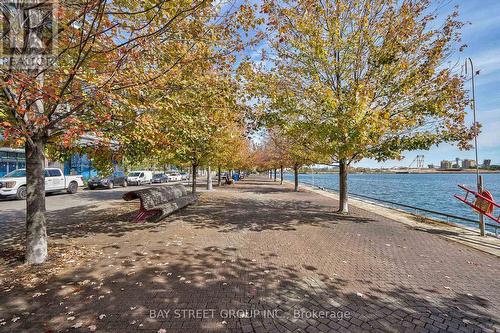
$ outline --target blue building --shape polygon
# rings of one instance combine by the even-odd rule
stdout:
[[[25,168],[26,159],[25,157],[25,153],[24,149],[18,149],[12,148],[0,147],[0,177],[1,177],[10,172],[20,168]]]
[[[48,167],[52,167],[61,168],[65,175],[82,175],[85,180],[97,175],[98,173],[96,169],[92,165],[92,163],[86,154],[74,154],[71,158],[63,163],[58,162],[46,161],[45,165]],[[18,148],[0,147],[0,177],[16,169],[25,168],[26,162],[25,150],[22,148]],[[100,140],[93,136],[85,135],[79,140],[79,144],[83,146],[89,146]],[[113,162],[115,171],[122,171],[122,169],[115,160]],[[112,148],[117,149],[118,145],[116,141],[111,141]],[[0,140],[2,140],[1,135]]]
[[[82,155],[76,154],[62,164],[57,162],[52,162],[48,161],[47,166],[52,167],[61,167],[65,175],[77,174],[81,174],[87,181],[89,178],[97,175],[97,170],[93,167],[91,162],[87,157],[87,155]],[[21,169],[26,167],[26,158],[24,149],[0,147],[0,178],[8,173],[17,169]]]
[[[82,175],[85,180],[86,180],[97,175],[98,171],[92,166],[92,162],[86,154],[75,154],[68,160],[64,162],[64,173],[67,175],[75,174]],[[95,136],[91,135],[83,135],[79,140],[79,146],[92,146],[101,141],[101,139]],[[113,159],[114,171],[120,171],[124,170],[118,165],[118,162]],[[118,142],[112,140],[109,143],[112,149],[118,149],[119,147]]]
[[[82,175],[85,181],[93,177],[98,175],[98,171],[94,168],[91,161],[86,154],[74,154],[70,159],[65,161],[63,169],[65,175]],[[113,160],[112,162],[114,166],[114,171],[125,171],[120,166],[117,161]]]
[[[64,174],[67,175],[75,174],[82,175],[85,180],[87,180],[92,177],[97,175],[97,169],[93,168],[91,160],[85,155],[75,154],[68,160],[64,162]]]

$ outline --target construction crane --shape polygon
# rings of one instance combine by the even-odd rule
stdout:
[[[424,167],[424,155],[417,155],[413,161],[412,161],[408,167],[408,168],[412,168],[413,165],[416,164],[416,168],[419,169],[425,168]]]

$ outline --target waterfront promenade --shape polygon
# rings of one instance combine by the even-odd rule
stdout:
[[[335,214],[336,200],[308,191],[293,192],[291,186],[254,176],[237,184],[201,194],[200,202],[156,224],[135,224],[128,222],[131,213],[138,205],[110,199],[105,205],[90,205],[50,212],[51,260],[46,266],[30,270],[15,263],[14,245],[5,240],[16,240],[12,233],[23,232],[15,227],[5,229],[2,256],[5,261],[0,270],[1,287],[0,302],[0,332],[42,331],[111,332],[362,332],[494,332],[500,329],[500,258],[445,239],[439,233],[406,225],[352,206],[351,217]]]

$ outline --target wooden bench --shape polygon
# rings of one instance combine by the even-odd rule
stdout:
[[[144,189],[128,192],[123,195],[123,199],[127,201],[138,199],[140,200],[140,209],[138,213],[134,218],[134,222],[143,222],[147,221],[154,222],[159,221],[176,211],[190,204],[194,203],[197,199],[196,195],[188,194],[186,188],[181,184],[177,184],[173,185],[169,185],[155,186]]]

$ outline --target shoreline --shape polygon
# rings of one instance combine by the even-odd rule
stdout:
[[[477,229],[451,222],[448,222],[426,216],[411,213],[402,209],[395,208],[365,200],[359,198],[349,197],[349,204],[367,211],[390,219],[398,223],[404,224],[411,228],[418,230],[424,230],[435,233],[444,238],[492,255],[500,258],[500,238],[489,232],[487,237],[480,237]],[[312,192],[322,196],[328,197],[338,201],[339,199],[338,193],[329,191],[322,189],[313,187],[310,185],[299,182],[299,187],[306,191]],[[283,183],[293,186],[293,182],[283,180]]]
[[[448,170],[450,171],[444,170],[409,170],[387,171],[383,170],[379,171],[371,170],[373,171],[360,171],[350,170],[348,174],[476,174],[476,170]],[[480,170],[479,173],[482,174],[500,174],[500,170]],[[328,171],[322,172],[317,170],[314,174],[338,174],[338,171]],[[299,172],[299,174],[313,174],[310,172]]]

